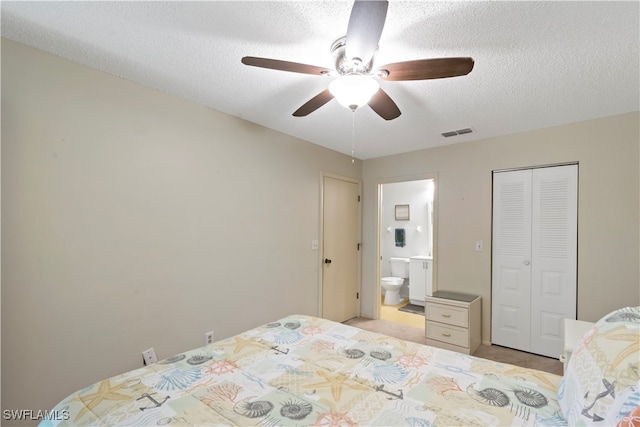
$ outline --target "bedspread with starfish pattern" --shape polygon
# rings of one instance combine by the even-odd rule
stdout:
[[[72,394],[57,405],[51,413],[65,414],[62,421],[46,420],[41,425],[117,425],[140,426],[163,425],[341,425],[483,426],[496,425],[565,425],[556,396],[561,377],[549,373],[496,362],[398,339],[319,318],[301,315],[293,315],[235,336],[99,382]]]

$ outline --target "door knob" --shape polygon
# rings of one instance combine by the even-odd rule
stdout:
[[[326,264],[331,264],[332,260],[330,259],[325,259],[324,262]]]
[[[528,265],[531,263],[527,260],[525,260],[524,263],[524,265]]]

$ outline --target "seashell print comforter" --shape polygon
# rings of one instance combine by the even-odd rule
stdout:
[[[43,421],[40,425],[106,425],[110,426],[197,425],[225,425],[374,426],[418,426],[565,425],[556,396],[561,377],[548,373],[495,362],[441,349],[405,341],[319,318],[301,315],[293,315],[207,346],[180,354],[155,364],[104,380],[72,394],[54,407],[52,419]]]

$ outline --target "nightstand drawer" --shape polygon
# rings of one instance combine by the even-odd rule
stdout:
[[[432,321],[445,323],[462,327],[468,328],[469,324],[469,315],[468,308],[464,307],[459,307],[443,304],[439,304],[427,302],[426,304],[425,313],[426,319]]]
[[[469,346],[469,331],[466,329],[442,324],[434,322],[426,322],[426,338],[448,343],[454,345],[466,348]]]

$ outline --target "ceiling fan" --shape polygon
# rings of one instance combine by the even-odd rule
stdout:
[[[294,112],[293,116],[299,117],[308,115],[335,98],[343,105],[353,110],[365,104],[369,105],[378,115],[387,120],[391,120],[400,116],[401,112],[389,95],[380,87],[376,78],[386,81],[403,81],[436,79],[466,75],[473,69],[474,63],[472,58],[464,57],[423,59],[387,64],[374,70],[373,66],[388,9],[388,0],[355,0],[350,16],[346,36],[340,38],[332,44],[331,49],[335,65],[335,71],[327,68],[305,64],[274,59],[247,56],[242,58],[242,63],[246,65],[283,71],[324,76],[340,76],[331,82],[329,87],[312,98]],[[343,90],[361,95],[360,98],[344,98]]]

